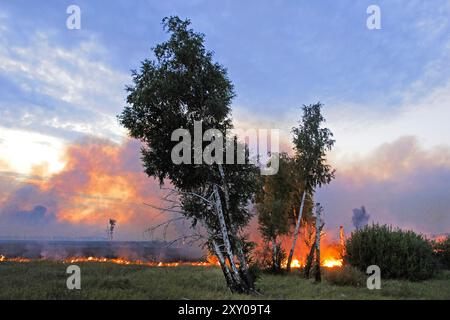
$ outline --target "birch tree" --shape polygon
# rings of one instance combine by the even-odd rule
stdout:
[[[202,151],[211,143],[195,139],[196,123],[201,122],[203,130],[216,129],[223,133],[223,153],[227,143],[232,142],[235,149],[235,157],[238,143],[234,137],[227,137],[226,133],[232,128],[230,109],[231,102],[235,94],[225,68],[213,60],[213,54],[204,48],[204,35],[193,31],[189,26],[191,21],[173,17],[163,19],[163,27],[170,35],[170,39],[153,47],[154,60],[144,60],[139,71],[133,71],[133,83],[128,89],[127,105],[119,116],[119,121],[128,131],[131,137],[139,139],[143,144],[141,152],[144,169],[148,176],[157,178],[161,184],[168,181],[179,196],[182,214],[194,225],[200,224],[205,228],[207,235],[206,245],[217,258],[220,264],[229,288],[233,292],[250,293],[255,291],[253,278],[249,270],[246,237],[242,234],[251,217],[247,206],[256,191],[257,181],[257,168],[247,161],[243,164],[223,164],[219,162],[208,164],[202,161]],[[173,133],[179,129],[186,129],[182,139],[189,139],[182,150],[184,162],[179,163],[172,162],[172,152],[179,141],[172,141]],[[194,142],[190,143],[189,137],[194,137]],[[245,156],[248,161],[248,151]]]
[[[323,221],[317,231],[317,219],[315,219],[314,223],[311,227],[308,233],[308,237],[309,237],[308,241],[305,241],[306,246],[310,248],[310,250],[307,256],[305,266],[303,270],[305,278],[309,278],[312,265],[313,265],[315,254],[317,247],[316,242],[317,244],[317,232],[321,233],[324,226],[324,225]]]
[[[296,169],[300,178],[303,182],[304,187],[301,191],[301,199],[299,205],[299,211],[294,230],[292,243],[287,262],[287,269],[289,272],[296,245],[306,200],[308,196],[312,198],[316,188],[329,183],[334,177],[335,171],[326,162],[326,153],[331,150],[335,142],[332,138],[334,134],[327,128],[320,127],[326,121],[321,112],[322,105],[321,102],[303,107],[303,115],[298,127],[293,128],[293,145],[294,143]]]
[[[321,231],[323,227],[322,216],[323,209],[321,205],[317,203],[315,208],[316,224],[316,234],[315,247],[316,253],[315,257],[316,257],[315,269],[314,276],[315,274],[315,279],[316,283],[321,281],[320,254],[320,249]]]
[[[291,195],[293,188],[293,182],[292,178],[293,168],[293,160],[285,153],[279,154],[279,172],[275,175],[262,176],[261,190],[256,198],[256,206],[258,213],[258,217],[259,229],[266,245],[271,247],[272,263],[271,268],[273,272],[281,272],[281,266],[284,255],[279,238],[288,234],[290,224],[289,219],[292,208],[291,203]]]

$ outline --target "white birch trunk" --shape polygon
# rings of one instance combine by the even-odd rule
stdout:
[[[277,251],[277,244],[275,238],[272,238],[272,243],[273,257],[273,261],[275,269],[276,270],[280,269],[279,268],[277,256],[278,252]]]
[[[293,241],[291,249],[289,255],[287,263],[287,271],[290,271],[291,267],[291,264],[298,236],[301,220],[305,201],[306,195],[306,191],[304,191],[302,197],[299,213],[296,224],[295,228]]]
[[[224,217],[222,205],[220,195],[218,190],[218,186],[214,183],[213,189],[215,201],[215,205],[216,211],[219,221],[221,231],[223,240],[228,257],[232,271],[233,278],[238,284],[242,283],[239,273],[238,269],[234,261],[234,256],[230,241],[229,242],[228,232],[226,224]]]
[[[243,250],[241,242],[238,238],[238,234],[236,226],[235,226],[231,215],[229,213],[229,218],[232,235],[236,238],[235,245],[240,266],[240,268],[244,274],[248,283],[247,284],[253,287],[253,284],[249,273],[247,261]],[[218,164],[219,172],[222,180],[224,196],[225,196],[225,204],[228,213],[230,207],[229,202],[230,201],[229,194],[228,186],[226,180],[225,175],[222,164]]]
[[[316,270],[315,277],[316,281],[321,281],[320,260],[320,248],[321,228],[322,223],[321,216],[321,210],[322,210],[320,206],[317,206],[316,209],[316,266]]]
[[[319,208],[316,212],[316,248],[317,251],[320,252],[320,232],[321,234],[320,228],[321,222],[322,224],[321,217],[321,213]]]
[[[221,267],[226,279],[228,285],[232,292],[234,289],[234,283],[233,278],[229,269],[226,263],[226,260],[222,253],[222,252],[219,246],[215,240],[213,238],[212,242],[214,250],[215,253],[219,261]]]

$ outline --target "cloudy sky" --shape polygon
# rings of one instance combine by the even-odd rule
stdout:
[[[281,130],[283,149],[290,150],[290,131],[300,116],[300,105],[321,101],[325,105],[324,113],[337,141],[329,160],[337,169],[336,181],[317,193],[317,200],[324,203],[328,228],[336,228],[341,224],[351,231],[351,209],[365,205],[373,221],[392,224],[426,233],[450,232],[450,53],[450,1],[322,1],[315,3],[308,1],[137,1],[28,1],[0,1],[0,218],[16,227],[0,230],[0,234],[17,235],[31,231],[20,227],[38,220],[55,226],[55,236],[59,227],[72,235],[82,229],[94,235],[119,201],[126,208],[122,210],[134,218],[126,224],[127,237],[133,237],[154,216],[135,204],[159,195],[153,183],[141,175],[138,160],[138,145],[127,139],[125,130],[118,125],[116,117],[125,104],[125,85],[130,84],[130,70],[138,68],[142,60],[152,56],[151,47],[167,38],[161,27],[162,17],[173,15],[191,19],[194,30],[205,33],[207,47],[215,53],[215,59],[226,66],[238,94],[232,105],[236,128],[277,128]],[[76,191],[69,180],[61,180],[99,167],[98,163],[111,157],[115,159],[120,172],[112,168],[101,168],[101,173],[80,180]],[[367,6],[377,4],[381,10],[381,30],[369,30],[366,25]],[[72,3],[81,8],[81,30],[66,29],[67,8]],[[138,185],[147,191],[129,191],[132,186],[125,178],[142,181]],[[101,181],[110,181],[117,189],[102,187]]]

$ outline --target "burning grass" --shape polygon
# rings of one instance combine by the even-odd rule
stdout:
[[[331,258],[326,258],[321,261],[321,266],[325,268],[338,268],[342,267],[343,263],[343,259],[333,258],[329,257]],[[304,263],[301,262],[297,259],[293,259],[291,263],[291,269],[299,269],[303,267],[304,267]],[[287,264],[285,260],[282,265],[284,269],[286,265]]]
[[[9,258],[3,255],[0,255],[0,262],[7,262],[28,263],[33,262],[46,261],[61,262],[65,264],[70,264],[90,262],[101,263],[107,263],[123,265],[135,265],[151,267],[169,267],[190,266],[205,267],[214,265],[214,262],[203,261],[189,262],[185,261],[171,262],[162,262],[135,260],[131,260],[124,258],[117,258],[95,257],[90,256],[88,257],[73,257],[61,260],[43,259],[32,259],[16,257],[12,258]]]
[[[253,299],[253,296],[233,295],[227,289],[220,268],[185,265],[167,268],[134,264],[119,264],[107,262],[77,261],[82,271],[82,290],[70,291],[66,289],[66,273],[67,263],[51,261],[31,261],[27,263],[7,262],[0,263],[0,299],[183,299]],[[255,298],[260,299],[450,299],[450,271],[443,272],[433,279],[420,282],[413,282],[401,280],[390,280],[382,281],[382,289],[371,291],[364,287],[342,286],[333,285],[326,280],[318,284],[304,278],[295,270],[288,276],[262,274],[256,285],[262,291],[263,295]],[[324,268],[325,278],[330,269]]]
[[[150,267],[168,267],[191,266],[203,266],[205,267],[219,265],[217,260],[213,255],[206,261],[181,261],[173,262],[133,260],[122,258],[117,258],[95,257],[91,256],[87,257],[72,257],[60,260],[48,259],[33,259],[18,257],[8,257],[0,254],[0,262],[9,262],[28,263],[34,261],[50,261],[66,263],[94,262],[101,263],[109,263],[123,265],[138,265]],[[326,268],[336,268],[342,267],[343,260],[330,257],[322,260],[321,265]],[[292,269],[298,269],[304,267],[304,264],[297,259],[293,259],[291,266]],[[286,267],[286,260],[282,265]]]

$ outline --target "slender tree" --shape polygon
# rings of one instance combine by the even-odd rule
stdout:
[[[293,161],[285,152],[279,155],[279,172],[275,175],[262,176],[262,187],[256,199],[256,206],[258,213],[258,217],[259,229],[266,244],[271,246],[272,263],[271,267],[272,271],[277,272],[281,271],[282,260],[284,256],[279,239],[282,236],[288,234],[290,225],[289,221],[291,210],[291,193],[293,189],[293,182],[292,178],[293,168]]]
[[[309,237],[309,241],[305,241],[306,245],[310,248],[310,250],[307,256],[305,266],[303,270],[305,279],[310,277],[310,275],[311,269],[313,265],[315,254],[317,247],[316,242],[317,244],[317,232],[320,234],[324,226],[324,223],[322,223],[317,231],[317,219],[318,218],[314,217],[314,222],[311,226],[310,231],[308,235]]]
[[[226,136],[227,130],[232,128],[230,113],[230,105],[234,95],[233,86],[224,68],[213,60],[213,54],[204,48],[204,35],[189,29],[190,21],[174,17],[163,19],[163,26],[170,35],[169,40],[157,45],[153,50],[154,60],[145,59],[139,71],[133,71],[133,85],[127,88],[128,92],[127,104],[118,119],[131,136],[143,141],[142,158],[146,174],[158,178],[162,185],[167,179],[179,196],[183,213],[193,226],[199,223],[205,228],[207,235],[206,244],[219,261],[228,285],[233,292],[254,293],[254,282],[248,266],[248,244],[241,232],[249,222],[251,215],[247,207],[256,190],[257,182],[257,174],[256,167],[248,163],[244,164],[224,165],[219,161],[209,164],[202,161],[203,151],[213,144],[221,143],[219,137],[211,138],[211,143],[196,140],[196,127],[200,122],[204,132],[210,129],[218,129],[223,135],[222,147],[231,142],[237,150],[236,139]],[[183,160],[180,164],[173,161],[173,152],[181,143]],[[178,129],[186,129],[181,141],[172,141],[174,132]],[[212,156],[224,155],[225,151],[213,148]],[[190,137],[194,137],[194,143],[191,143]]]
[[[326,162],[326,154],[333,146],[336,141],[332,139],[333,135],[329,129],[320,127],[326,121],[321,112],[321,102],[303,107],[303,115],[298,127],[293,128],[293,142],[294,144],[296,168],[300,177],[304,184],[304,188],[301,192],[302,195],[299,207],[299,212],[294,230],[292,243],[287,262],[287,270],[289,271],[295,249],[306,199],[314,194],[316,188],[329,183],[334,177],[334,170]]]
[[[315,281],[320,283],[321,279],[320,256],[320,247],[321,231],[323,227],[322,217],[321,217],[323,210],[322,206],[318,203],[317,203],[315,208],[316,224],[316,232],[315,236],[316,236],[315,244],[316,258],[314,276],[315,274]]]

